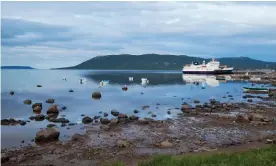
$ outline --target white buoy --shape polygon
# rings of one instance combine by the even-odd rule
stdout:
[[[146,78],[142,78],[141,81],[142,81],[141,84],[144,85],[148,84],[149,82],[150,81]]]
[[[133,77],[129,77],[129,81],[133,82],[131,81],[133,81]]]

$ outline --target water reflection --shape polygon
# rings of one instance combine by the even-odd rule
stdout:
[[[191,83],[199,85],[201,83],[203,88],[204,86],[205,88],[205,83],[209,86],[214,87],[219,86],[219,82],[216,78],[216,76],[212,75],[195,75],[191,74],[187,75],[188,74],[184,74],[182,75],[183,81],[185,81],[187,83]]]

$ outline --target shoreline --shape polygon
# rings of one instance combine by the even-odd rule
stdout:
[[[76,164],[83,165],[98,165],[104,163],[110,163],[118,161],[122,161],[127,165],[134,165],[141,161],[157,154],[180,155],[189,155],[205,153],[213,153],[237,148],[240,151],[267,146],[267,144],[272,144],[276,143],[276,114],[275,109],[276,93],[272,92],[272,96],[260,97],[261,101],[254,103],[221,103],[217,101],[208,103],[200,103],[193,107],[183,103],[181,109],[169,110],[179,112],[178,118],[165,120],[141,119],[134,119],[124,118],[105,124],[89,124],[85,126],[85,134],[82,135],[78,134],[73,135],[70,140],[46,142],[36,146],[29,146],[12,149],[1,149],[2,153],[2,165],[19,165],[23,164],[30,165],[72,165]],[[268,82],[272,84],[275,80],[275,74],[269,76]],[[248,100],[259,95],[243,94]],[[266,74],[261,76],[266,79]]]

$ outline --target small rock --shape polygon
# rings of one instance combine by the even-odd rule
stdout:
[[[117,147],[122,148],[126,148],[128,146],[128,142],[127,141],[119,140],[117,142]]]
[[[69,91],[70,92],[74,92],[71,88]]]
[[[77,125],[77,123],[68,123],[68,126],[72,126]]]
[[[32,105],[32,109],[33,109],[37,106],[39,106],[42,110],[42,103],[36,103]]]
[[[166,111],[168,112],[166,113],[170,115],[171,113],[171,111]]]
[[[118,116],[118,119],[124,119],[128,118],[128,116],[124,114],[120,113]]]
[[[31,103],[33,102],[29,99],[26,99],[26,101],[25,99],[23,103],[27,105],[33,104]]]
[[[169,148],[173,147],[173,144],[166,140],[167,141],[161,142],[160,146],[161,144],[161,147],[165,148]]]
[[[14,91],[10,91],[10,95],[14,95]]]
[[[138,120],[140,118],[134,115],[133,115],[128,118],[131,120]]]
[[[134,110],[134,113],[139,113],[139,111],[138,110]]]
[[[118,116],[119,114],[119,112],[115,110],[111,110],[111,114],[114,116]]]
[[[51,104],[55,102],[56,101],[52,98],[49,99],[44,102],[49,103]]]
[[[49,124],[48,123],[47,128],[55,127],[57,125],[53,124]]]
[[[246,100],[249,102],[253,102],[253,100],[251,99]]]
[[[34,116],[30,116],[29,118],[30,120],[34,120],[36,118]]]
[[[149,108],[150,106],[145,105],[147,106],[142,106],[142,110],[145,110]]]
[[[128,89],[129,88],[125,86],[123,87],[122,88],[123,91],[127,91]]]
[[[156,115],[154,114],[152,114],[151,117],[156,117]]]
[[[94,121],[93,120],[93,119],[87,116],[83,118],[82,121],[84,124],[88,124]]]
[[[37,132],[36,134],[35,141],[38,142],[48,142],[55,141],[59,139],[60,132],[54,128],[45,128],[47,129],[43,129]]]
[[[37,85],[37,87],[43,87],[41,85]]]
[[[37,106],[33,108],[33,112],[37,113],[41,113],[42,109],[40,106]]]
[[[94,116],[93,120],[94,118],[94,120],[99,119],[102,117],[100,116]]]
[[[100,99],[101,97],[101,93],[99,92],[95,92],[92,94],[92,98],[96,99]]]
[[[65,106],[64,106],[60,109],[65,110],[68,108]]]
[[[201,102],[199,100],[195,100],[194,103],[196,103],[196,104]]]
[[[273,144],[273,140],[271,139],[267,139],[266,142],[268,144]]]
[[[248,116],[245,114],[238,114],[236,120],[238,122],[249,122],[250,121]]]
[[[64,127],[68,125],[66,123],[62,123],[61,126],[62,127]]]
[[[104,117],[107,117],[108,115],[109,114],[105,112],[104,115]]]
[[[234,97],[232,95],[228,95],[228,97]]]
[[[81,116],[86,116],[83,114],[81,114]]]
[[[106,118],[101,118],[100,120],[101,124],[109,124],[110,122],[110,120]]]
[[[255,113],[251,113],[250,115],[249,113],[249,120],[252,121],[264,121],[265,118],[260,114]]]
[[[22,126],[26,125],[26,123],[27,122],[23,121],[19,124]]]
[[[42,114],[38,114],[40,115],[36,115],[34,118],[35,121],[43,121],[45,118],[46,117]]]

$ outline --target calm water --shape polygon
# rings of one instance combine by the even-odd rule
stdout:
[[[2,70],[1,113],[1,119],[10,118],[22,119],[27,120],[33,114],[31,106],[23,104],[24,99],[31,99],[33,103],[38,102],[43,102],[43,108],[42,112],[44,115],[50,105],[44,102],[49,98],[54,98],[57,105],[61,107],[66,106],[67,110],[60,112],[59,116],[63,115],[72,122],[81,124],[76,126],[70,126],[71,129],[67,130],[66,127],[60,128],[61,134],[61,138],[65,139],[72,134],[76,132],[85,132],[81,123],[81,113],[92,117],[99,114],[100,111],[110,113],[110,110],[115,109],[128,115],[133,115],[133,110],[137,108],[140,112],[136,115],[140,117],[150,117],[149,111],[157,115],[156,119],[174,118],[180,110],[173,110],[171,115],[166,114],[169,108],[179,108],[183,102],[189,102],[192,106],[195,99],[202,101],[200,103],[207,102],[212,98],[230,102],[241,101],[245,101],[242,97],[242,87],[250,84],[243,82],[220,82],[216,80],[214,76],[182,75],[181,72],[162,71],[158,72],[148,71],[97,71],[75,70]],[[46,120],[41,122],[33,121],[24,126],[1,126],[2,147],[18,146],[23,139],[27,145],[35,137],[35,133],[41,128],[45,128],[49,122]],[[94,91],[100,91],[103,97],[99,100],[94,100],[91,96]],[[100,87],[98,83],[102,80],[111,80],[107,86]],[[148,78],[149,84],[145,85],[141,85],[141,78]],[[147,105],[151,106],[149,110],[141,110],[142,105]],[[83,84],[78,83],[80,78],[86,78],[87,82]],[[221,98],[227,96],[227,92],[235,98],[231,101],[230,98]],[[124,85],[128,85],[128,91],[121,91]],[[135,81],[129,82],[128,77],[133,77]],[[12,97],[9,93],[12,89],[15,93]],[[43,86],[41,88],[36,88],[37,83]],[[198,86],[190,82],[199,82]],[[73,93],[67,92],[71,89],[75,90]],[[67,81],[62,80],[63,76],[67,78]],[[107,118],[113,118],[110,114]]]

